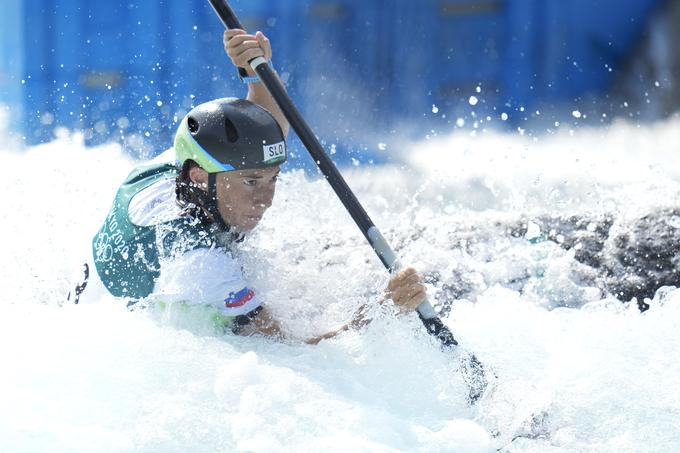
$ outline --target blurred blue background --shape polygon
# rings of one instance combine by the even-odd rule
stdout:
[[[261,30],[271,38],[274,50],[273,62],[307,121],[339,160],[380,158],[378,150],[404,138],[447,132],[455,128],[544,130],[559,120],[586,122],[626,114],[637,104],[635,115],[652,119],[670,115],[678,103],[645,108],[651,91],[671,87],[676,69],[673,65],[664,76],[662,66],[677,62],[678,51],[671,40],[678,20],[678,2],[666,0],[369,0],[232,0],[231,5],[249,31]],[[103,2],[76,0],[0,0],[0,103],[8,105],[10,126],[28,145],[51,140],[57,127],[83,131],[88,144],[119,140],[134,156],[149,157],[169,147],[178,121],[194,105],[216,97],[245,95],[246,90],[222,50],[222,26],[206,0],[114,0]],[[668,29],[660,39],[653,33],[666,22]],[[657,61],[665,50],[667,63]]]

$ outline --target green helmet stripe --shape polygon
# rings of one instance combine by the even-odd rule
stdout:
[[[234,167],[228,164],[223,164],[215,159],[195,141],[187,127],[187,121],[183,120],[176,135],[174,147],[175,147],[176,158],[179,165],[183,164],[183,162],[190,159],[194,161],[203,169],[209,173],[215,173],[234,170]]]
[[[287,158],[287,149],[282,129],[272,114],[260,106],[248,100],[233,98],[222,98],[201,104],[193,108],[180,123],[175,138],[175,150],[177,163],[182,164],[187,160],[192,160],[210,174],[245,169],[267,168],[283,163]]]

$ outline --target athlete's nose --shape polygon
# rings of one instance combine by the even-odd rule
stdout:
[[[256,194],[254,200],[255,207],[267,209],[272,205],[275,190],[273,185],[264,187],[260,190],[258,190]]]

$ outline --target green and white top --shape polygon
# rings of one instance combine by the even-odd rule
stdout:
[[[147,298],[168,303],[179,302],[214,306],[221,316],[233,317],[249,313],[262,304],[244,280],[240,264],[235,260],[230,247],[232,242],[229,233],[216,234],[196,219],[183,213],[175,201],[175,181],[177,170],[174,164],[165,163],[139,167],[132,171],[118,190],[111,209],[103,225],[94,238],[92,245],[93,264],[97,272],[91,272],[86,286],[103,286],[111,295],[137,300]],[[88,287],[80,295],[80,300],[87,300]]]

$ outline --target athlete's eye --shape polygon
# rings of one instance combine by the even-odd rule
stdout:
[[[246,179],[243,181],[245,185],[250,186],[255,186],[257,184],[257,180],[253,179]]]
[[[274,178],[273,176],[271,180],[274,182],[275,182],[279,179],[279,175],[278,174],[274,176]]]

